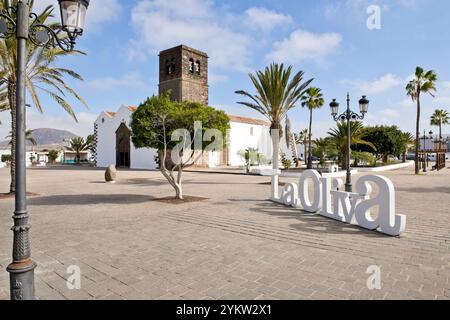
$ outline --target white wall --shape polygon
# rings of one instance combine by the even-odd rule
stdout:
[[[116,132],[123,121],[124,121],[130,129],[130,125],[132,112],[127,106],[122,106],[113,118],[102,112],[95,122],[98,126],[97,137],[97,167],[107,167],[110,165],[116,165]],[[136,149],[131,141],[130,156],[130,164],[132,169],[155,169],[157,166],[154,157],[156,155],[156,151],[152,149]]]
[[[269,128],[264,126],[244,123],[232,122],[230,123],[229,142],[229,164],[232,166],[241,166],[245,164],[241,157],[237,154],[240,150],[244,150],[250,148],[256,148],[267,157],[270,157],[272,148],[270,139]],[[253,135],[251,135],[251,128],[253,128]]]

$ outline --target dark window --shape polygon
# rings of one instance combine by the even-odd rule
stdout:
[[[195,73],[198,75],[200,75],[200,61],[197,60],[195,63]]]
[[[169,62],[169,60],[166,60],[166,74],[169,75],[174,74],[176,70],[176,67],[175,58],[171,58]]]
[[[191,59],[189,61],[189,71],[190,73],[194,73],[194,61],[195,60]]]

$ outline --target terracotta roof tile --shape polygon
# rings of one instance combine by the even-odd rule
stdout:
[[[231,122],[244,123],[263,126],[269,127],[271,126],[270,122],[263,120],[246,117],[241,116],[229,115],[228,116]]]

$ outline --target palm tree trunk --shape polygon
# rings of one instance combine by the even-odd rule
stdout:
[[[314,110],[310,109],[310,113],[309,132],[309,136],[308,155],[308,162],[307,167],[308,169],[312,169],[312,125],[313,115],[313,111]]]
[[[279,152],[280,132],[280,124],[278,123],[273,123],[271,127],[272,144],[273,150],[273,169],[278,171],[279,167]]]
[[[10,193],[15,193],[15,184],[16,168],[15,164],[16,156],[16,90],[15,85],[9,83],[8,88],[9,104],[11,116],[11,154],[10,175],[11,179],[10,186]]]
[[[420,113],[421,109],[420,104],[420,91],[417,96],[417,110],[416,129],[416,137],[415,156],[415,174],[418,175],[420,171],[419,164],[419,158],[420,138]]]

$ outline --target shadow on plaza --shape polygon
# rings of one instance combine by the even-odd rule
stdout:
[[[403,187],[397,188],[397,191],[411,192],[414,193],[443,193],[450,194],[450,187],[441,186],[437,186],[435,187],[427,187],[429,188],[423,187]]]
[[[381,238],[386,238],[386,236],[373,231],[367,230],[351,225],[347,224],[315,214],[310,213],[297,209],[289,209],[282,205],[271,202],[269,201],[257,204],[257,208],[250,209],[255,212],[264,214],[282,219],[290,219],[293,223],[289,226],[296,230],[307,233],[316,234],[320,233],[325,235],[332,234],[358,235],[366,237]]]
[[[29,200],[29,204],[35,206],[43,206],[74,205],[79,206],[86,205],[109,204],[132,204],[149,202],[155,200],[156,198],[147,195],[127,194],[77,194],[75,195],[63,195],[45,196],[37,198],[32,198]]]

